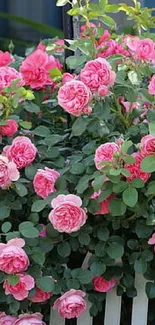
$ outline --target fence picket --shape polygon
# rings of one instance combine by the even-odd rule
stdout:
[[[135,287],[137,290],[137,298],[136,296],[133,300],[132,317],[132,321],[131,325],[147,325],[148,304],[148,299],[145,292],[145,285],[147,281],[145,280],[143,276],[139,274],[135,274]]]
[[[106,298],[105,316],[104,321],[104,325],[120,325],[121,309],[121,296],[117,296],[116,291],[116,289],[113,289],[111,292],[107,293]]]
[[[48,325],[65,325],[65,319],[64,319],[58,315],[58,312],[53,310],[53,308],[51,308],[50,319],[50,324]]]
[[[78,318],[77,321],[77,325],[92,325],[93,323],[93,318],[91,318],[89,313],[89,309],[91,305],[88,301],[87,305],[87,309],[86,312],[81,315],[82,316]]]

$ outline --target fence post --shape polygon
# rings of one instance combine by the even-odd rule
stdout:
[[[141,274],[135,274],[135,287],[137,290],[137,297],[133,298],[132,318],[132,322],[131,325],[147,325],[148,307],[148,299],[145,292],[145,286],[147,281],[145,279]]]

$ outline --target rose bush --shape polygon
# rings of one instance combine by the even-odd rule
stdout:
[[[122,4],[114,6],[100,0],[95,8],[84,1],[82,9],[77,6],[70,9],[69,14],[83,16],[85,23],[79,34],[79,39],[68,41],[68,45],[73,52],[73,56],[64,58],[64,41],[56,39],[52,40],[44,40],[34,49],[28,49],[24,59],[0,50],[0,212],[0,277],[1,303],[0,325],[48,324],[51,306],[58,310],[61,316],[68,319],[80,316],[88,307],[87,300],[91,301],[90,314],[95,317],[102,309],[106,293],[116,287],[117,293],[131,298],[137,296],[134,281],[135,272],[142,274],[146,279],[146,293],[150,299],[155,298],[154,282],[155,262],[154,252],[155,238],[155,69],[155,34],[148,34],[154,23],[150,10],[137,6],[132,8]],[[106,13],[120,10],[124,10],[130,18],[135,19],[136,35],[118,35],[114,32],[115,22]],[[86,256],[90,258],[84,270],[81,266]],[[101,22],[108,23],[109,31],[104,29]],[[57,5],[63,5],[69,1],[59,0]],[[93,18],[101,21],[96,24],[89,21]],[[150,318],[154,323],[155,315],[153,310]],[[147,33],[142,35],[142,27],[147,28]]]

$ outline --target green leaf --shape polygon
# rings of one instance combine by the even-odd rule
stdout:
[[[108,0],[99,0],[99,5],[103,10],[108,3]]]
[[[6,233],[11,229],[12,225],[10,222],[7,222],[3,223],[1,228],[4,233]]]
[[[80,117],[76,119],[72,127],[72,132],[74,136],[78,136],[82,135],[85,131],[87,127],[88,123],[88,119],[83,117]]]
[[[79,162],[80,163],[73,164],[70,169],[70,171],[71,173],[77,175],[75,174],[79,175],[83,173],[85,169],[85,167],[83,163]]]
[[[32,125],[32,123],[27,121],[20,121],[19,124],[21,127],[28,130],[31,129]]]
[[[38,264],[42,266],[44,265],[45,261],[45,253],[41,251],[42,250],[38,248],[38,252],[37,250],[33,252],[33,254],[31,256],[34,261]]]
[[[98,175],[100,176],[95,177],[93,184],[94,191],[97,192],[100,188],[101,190],[102,184],[103,186],[104,179],[103,175]]]
[[[64,242],[60,243],[57,247],[57,250],[58,254],[62,257],[67,257],[69,256],[71,252],[71,248],[68,242]]]
[[[97,237],[102,241],[107,241],[109,237],[109,232],[108,228],[99,228],[97,231]]]
[[[136,178],[132,180],[131,183],[132,187],[139,188],[140,188],[144,187],[145,183],[139,178]]]
[[[79,241],[81,245],[88,245],[90,242],[90,238],[89,234],[85,233],[81,231],[78,237]]]
[[[123,157],[124,162],[128,164],[134,164],[135,162],[135,158],[129,155],[127,155]]]
[[[2,206],[1,204],[0,209],[0,220],[4,220],[4,219],[9,217],[10,215],[11,210],[10,207],[6,206]]]
[[[27,238],[35,238],[39,236],[39,232],[38,229],[35,228],[32,222],[28,221],[24,221],[26,222],[22,222],[19,226],[19,230],[22,235]]]
[[[155,156],[151,155],[146,157],[142,160],[140,167],[143,172],[151,173],[155,171]]]
[[[42,125],[41,125],[37,127],[31,132],[34,134],[41,137],[48,137],[46,136],[50,135],[50,130],[46,127]]]
[[[64,140],[68,135],[62,136],[58,134],[51,134],[53,135],[48,136],[44,139],[45,143],[50,147],[51,147],[60,142]]]
[[[146,283],[146,288],[145,288],[148,299],[154,299],[155,297],[155,283],[149,282]]]
[[[104,273],[106,270],[106,265],[103,263],[99,262],[95,262],[91,265],[90,269],[92,273],[96,276],[103,274],[104,274]]]
[[[100,210],[100,206],[98,202],[96,201],[98,200],[93,199],[89,201],[88,207],[87,207],[89,212],[93,214],[99,213],[97,212]]]
[[[148,188],[146,194],[147,195],[154,195],[155,193],[155,181],[153,181],[148,184]]]
[[[52,278],[53,277],[48,276],[44,276],[42,277],[37,279],[36,282],[37,287],[46,292],[52,292],[54,288],[54,282]]]
[[[134,143],[130,140],[128,140],[130,141],[126,140],[122,143],[121,148],[121,153],[123,154],[127,154],[127,153],[130,147],[131,148],[133,144]]]
[[[107,253],[110,257],[114,259],[121,258],[123,256],[124,252],[124,247],[121,245],[117,243],[112,243],[107,249]]]
[[[152,232],[152,226],[150,226],[146,225],[146,222],[141,222],[139,221],[136,225],[135,229],[136,233],[139,238],[149,238],[151,236]]]
[[[71,274],[73,278],[77,278],[82,284],[87,284],[91,282],[93,277],[93,275],[91,271],[87,270],[83,270],[80,268],[78,269],[74,269],[71,273]]]
[[[66,59],[66,63],[69,68],[69,69],[74,70],[78,68],[79,67],[83,66],[83,65],[87,60],[87,56],[83,55],[79,56],[71,56]]]
[[[122,198],[123,196],[123,201],[126,205],[130,207],[134,207],[136,204],[138,200],[138,193],[136,189],[130,186],[123,192]]]
[[[16,181],[15,187],[16,185],[16,190],[19,196],[22,197],[26,196],[28,192],[28,191],[25,185],[21,183],[17,183]]]
[[[45,200],[39,200],[35,201],[32,205],[31,210],[33,212],[39,212],[43,210],[47,204],[47,201]]]
[[[106,5],[105,10],[105,12],[112,13],[117,13],[119,10],[119,5],[115,4],[108,4],[110,5]]]
[[[127,187],[128,186],[126,182],[122,181],[121,181],[118,183],[113,185],[113,192],[117,194],[118,194],[124,191]]]
[[[101,257],[105,256],[106,252],[105,247],[105,243],[102,241],[100,241],[95,247],[95,252],[96,256]]]
[[[110,27],[117,25],[116,24],[114,20],[109,16],[105,15],[102,15],[102,17],[100,17],[100,20],[106,25]]]
[[[147,263],[144,259],[140,258],[141,259],[136,260],[134,264],[134,268],[136,273],[144,274],[146,272],[147,268]]]
[[[16,286],[14,285],[18,284],[19,280],[19,276],[17,275],[9,275],[7,278],[9,284],[13,286]]]
[[[54,80],[59,80],[60,79],[61,81],[62,75],[61,71],[57,68],[54,68],[49,71],[50,73],[50,77]]]
[[[68,288],[71,289],[79,289],[80,287],[80,282],[76,279],[67,279],[66,282]]]
[[[28,165],[25,169],[25,175],[29,180],[33,180],[34,177],[37,171],[37,167],[33,165],[29,166]]]
[[[67,4],[68,2],[68,0],[57,0],[56,5],[57,6],[63,6]]]
[[[126,210],[126,206],[122,200],[118,198],[115,198],[111,200],[109,205],[111,214],[113,215],[111,216],[121,216],[125,214]]]
[[[152,122],[148,124],[149,128],[149,133],[154,136],[155,136],[155,121]]]
[[[40,107],[32,102],[24,102],[22,105],[23,108],[27,111],[32,113],[36,113],[36,114],[40,112]]]

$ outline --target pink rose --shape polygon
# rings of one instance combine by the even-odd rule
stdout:
[[[150,237],[149,241],[148,239],[148,244],[151,245],[155,245],[155,232],[154,234],[153,232],[152,237]]]
[[[64,51],[64,48],[65,44],[63,39],[58,39],[55,43],[56,47],[55,52],[59,52],[57,53],[61,52],[60,53]]]
[[[61,107],[66,111],[71,114],[77,117],[78,117],[85,113],[87,114],[87,107],[92,98],[90,91],[84,83],[80,81],[76,80],[72,80],[72,81],[67,82],[59,89],[58,96],[58,102]]]
[[[75,195],[70,194],[68,195],[60,195],[56,198],[52,200],[51,204],[53,208],[49,215],[49,219],[55,229],[60,232],[71,233],[77,231],[85,224],[87,217],[85,210],[81,208],[82,203],[81,198]]]
[[[8,160],[8,158],[1,155],[0,156],[0,186],[3,190],[4,189],[10,186],[12,181],[17,181],[19,179],[20,175],[16,165],[14,162]]]
[[[39,231],[39,236],[45,238],[46,236],[46,226],[43,224],[39,225],[43,227],[42,228],[40,232]]]
[[[12,136],[16,133],[18,129],[18,125],[16,121],[11,119],[9,119],[6,123],[5,125],[1,125],[0,128],[0,135],[5,136]]]
[[[121,100],[123,101],[120,101],[120,102],[122,105],[124,109],[125,113],[127,113],[131,112],[140,105],[136,102],[132,103],[125,101]]]
[[[120,146],[113,142],[109,142],[101,145],[96,149],[95,156],[94,160],[96,168],[99,170],[101,170],[105,165],[102,164],[102,161],[109,161],[109,163],[110,165],[113,160],[114,156],[115,153],[119,153],[120,151]]]
[[[110,201],[116,196],[113,194],[111,194],[108,198],[103,201],[98,204],[100,204],[100,208],[98,212],[94,214],[104,215],[110,213],[110,208],[109,210]],[[91,197],[93,199],[97,199],[100,195],[102,191],[100,189],[99,191],[94,193]]]
[[[36,303],[43,302],[49,299],[52,295],[52,293],[48,292],[46,292],[38,288],[36,288],[36,292],[35,292],[34,296],[33,296],[29,298],[28,298],[31,302]]]
[[[141,154],[144,156],[148,155],[155,154],[155,136],[153,136],[150,134],[148,135],[147,135],[143,137],[142,136],[141,143]]]
[[[12,57],[8,51],[4,52],[0,50],[0,67],[5,66],[14,61]]]
[[[143,172],[140,167],[142,161],[144,157],[142,156],[140,152],[137,152],[132,154],[132,157],[135,158],[135,163],[131,164],[125,164],[124,167],[126,169],[130,172],[130,176],[128,177],[127,178],[128,181],[132,181],[135,178],[140,178],[143,182],[147,182],[148,180],[151,176],[151,174],[149,173]]]
[[[81,70],[80,77],[81,81],[93,92],[97,92],[99,87],[102,86],[107,86],[108,88],[114,85],[115,79],[116,79],[116,75],[114,71],[112,71],[112,69],[110,65],[106,60],[102,58],[98,58],[98,59],[93,60],[86,63],[85,67]]]
[[[16,285],[10,285],[8,281],[9,280],[5,280],[3,286],[3,287],[5,290],[5,294],[7,295],[11,294],[16,300],[21,301],[28,297],[29,291],[30,290],[34,288],[35,284],[34,280],[30,275],[24,274],[19,274],[21,273],[17,274],[16,273],[17,277],[18,275],[19,281]]]
[[[15,238],[13,239],[8,241],[7,244],[0,244],[0,271],[4,272],[8,274],[12,274],[24,271],[26,271],[29,265],[29,261],[28,257],[25,252],[22,248],[25,244],[25,242],[23,239],[19,238]]]
[[[87,309],[87,305],[85,300],[83,298],[85,295],[84,291],[71,289],[71,290],[68,291],[55,301],[53,308],[53,309],[57,309],[61,317],[68,319],[74,318],[79,316]]]
[[[128,51],[123,47],[123,45],[114,40],[110,39],[111,40],[107,40],[102,43],[100,42],[98,47],[97,50],[98,50],[97,57],[106,58],[110,56],[118,54],[123,55],[127,57],[130,55]]]
[[[95,35],[95,32],[96,28],[100,26],[100,24],[98,25],[93,24],[95,23],[90,23],[90,26],[86,25],[81,26],[80,31],[81,29],[80,38],[86,38],[89,34],[90,32]]]
[[[35,313],[33,314],[23,314],[19,315],[18,319],[17,319],[13,325],[46,325],[46,323],[42,321],[43,316],[39,313]]]
[[[107,87],[105,86],[100,86],[98,89],[98,95],[102,97],[104,97],[108,95],[109,93],[109,91]]]
[[[48,197],[50,193],[56,192],[55,185],[56,180],[60,177],[60,173],[59,173],[54,169],[52,169],[45,167],[45,170],[39,168],[34,178],[33,183],[34,189],[37,195],[43,198],[44,198]]]
[[[155,95],[155,76],[154,74],[150,82],[148,87],[148,91],[150,95]]]
[[[63,86],[66,82],[69,82],[73,80],[74,80],[75,76],[69,73],[65,72],[62,77],[62,82]]]
[[[17,319],[17,317],[8,315],[5,314],[5,312],[1,312],[0,315],[0,325],[14,325],[14,323]]]
[[[109,281],[107,280],[102,276],[95,276],[93,279],[94,289],[95,291],[102,292],[108,292],[112,290],[116,285],[116,281],[115,278],[110,279]]]
[[[42,43],[40,42],[37,47],[37,49],[44,51],[46,51],[46,46]]]
[[[104,32],[102,36],[100,38],[98,42],[99,45],[103,43],[105,41],[109,39],[110,39],[111,35],[108,30],[104,30]]]
[[[26,58],[22,63],[20,67],[20,71],[22,75],[26,85],[28,85],[33,89],[38,89],[42,88],[46,85],[50,85],[54,83],[50,77],[50,70],[54,68],[60,69],[62,67],[61,66],[60,62],[51,55],[48,55],[45,51],[41,49],[37,49]]]
[[[136,57],[141,60],[150,60],[154,58],[155,58],[155,45],[153,41],[152,40],[147,38],[148,39],[138,39],[136,42],[136,46],[135,50],[136,54]]]
[[[1,90],[6,87],[11,86],[12,82],[13,81],[19,79],[19,82],[16,84],[19,86],[23,86],[24,84],[24,82],[22,78],[22,75],[17,71],[13,68],[8,66],[4,67],[0,67],[0,90]]]
[[[36,148],[29,138],[24,136],[18,136],[13,140],[11,145],[9,146],[4,147],[3,152],[4,155],[8,157],[8,159],[12,160],[16,165],[19,169],[26,167],[32,164],[36,156],[37,150]]]

